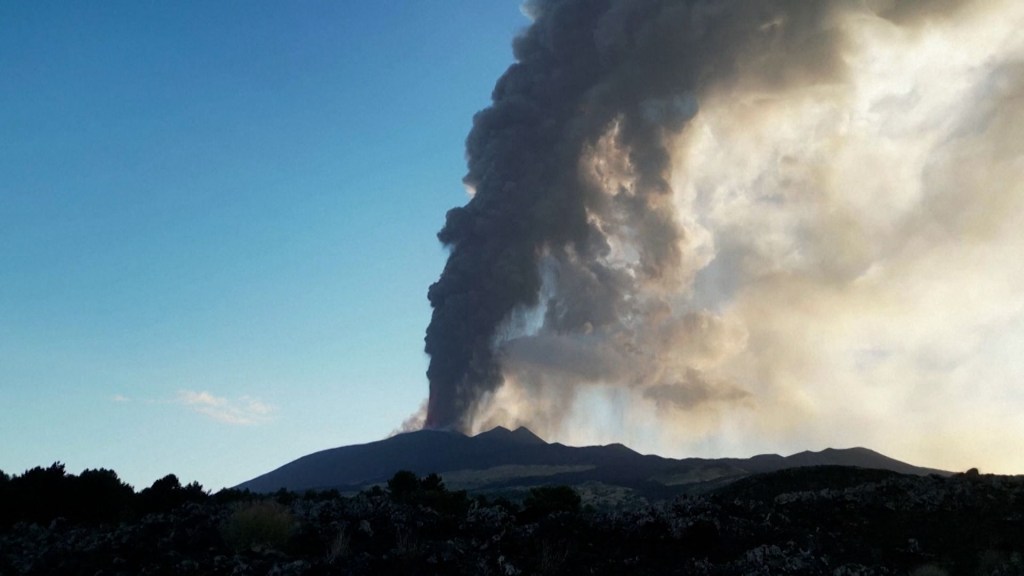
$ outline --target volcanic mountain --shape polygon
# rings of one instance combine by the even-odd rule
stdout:
[[[450,488],[490,493],[517,492],[536,485],[559,484],[575,486],[591,492],[629,494],[651,498],[669,497],[677,494],[704,492],[753,474],[807,466],[842,466],[886,470],[913,475],[942,474],[946,472],[913,466],[864,448],[828,449],[818,452],[803,452],[786,457],[770,454],[741,459],[666,458],[655,455],[643,455],[620,444],[578,447],[546,442],[525,428],[511,430],[499,427],[475,436],[468,436],[454,431],[426,430],[401,434],[379,441],[330,449],[310,454],[241,484],[236,488],[265,493],[283,489],[294,491],[337,489],[343,492],[359,490],[385,482],[399,470],[408,470],[418,474],[439,473]]]

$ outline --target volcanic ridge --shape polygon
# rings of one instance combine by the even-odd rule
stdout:
[[[693,458],[677,459],[641,454],[621,444],[577,447],[547,442],[523,427],[514,430],[498,427],[475,436],[444,430],[424,430],[400,434],[379,441],[330,449],[307,455],[241,484],[236,487],[266,494],[283,488],[292,491],[336,489],[343,492],[353,492],[384,483],[400,469],[420,474],[439,473],[449,487],[481,493],[516,493],[541,485],[569,485],[585,492],[619,492],[647,498],[667,498],[686,493],[703,493],[751,475],[793,468],[817,466],[839,466],[886,470],[909,475],[949,474],[943,471],[919,467],[893,459],[866,448],[828,449],[817,452],[806,451],[788,456],[767,454],[744,458],[703,459]]]

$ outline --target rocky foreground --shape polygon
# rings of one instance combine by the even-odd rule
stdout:
[[[563,574],[819,574],[842,575],[893,574],[1024,574],[1024,478],[971,474],[917,477],[885,471],[816,466],[749,477],[711,493],[612,511],[589,507],[574,490],[562,487],[536,488],[521,502],[472,496],[446,489],[440,477],[398,473],[387,485],[346,498],[332,492],[259,496],[234,490],[211,495],[168,478],[130,498],[122,489],[119,511],[70,507],[70,517],[46,517],[61,512],[58,506],[34,517],[24,498],[11,502],[18,490],[6,490],[6,523],[0,527],[0,574],[187,575],[465,574],[470,575]]]

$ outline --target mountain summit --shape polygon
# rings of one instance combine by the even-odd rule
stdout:
[[[454,431],[424,430],[400,434],[380,441],[330,449],[307,455],[237,486],[257,492],[272,492],[282,488],[293,491],[333,489],[354,491],[385,482],[398,470],[408,470],[419,474],[440,473],[449,487],[477,491],[515,491],[543,484],[600,485],[633,491],[649,497],[664,497],[686,492],[702,492],[753,474],[806,466],[845,466],[887,470],[904,474],[924,475],[945,472],[913,466],[864,448],[828,449],[818,452],[803,452],[786,457],[778,455],[761,455],[743,459],[674,459],[640,454],[620,444],[578,447],[546,442],[526,428],[509,429],[498,427],[471,437]]]
[[[546,444],[543,440],[528,429],[524,427],[519,427],[513,431],[501,426],[498,426],[490,430],[477,435],[476,438],[509,442],[523,444]]]

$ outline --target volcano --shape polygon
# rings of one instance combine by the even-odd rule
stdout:
[[[919,467],[893,459],[866,448],[828,449],[816,452],[807,451],[787,456],[767,454],[746,458],[703,459],[695,458],[676,459],[641,454],[621,444],[578,447],[546,442],[525,427],[514,430],[498,427],[475,436],[442,430],[424,430],[401,434],[380,441],[325,450],[304,456],[235,487],[264,494],[282,489],[293,491],[336,489],[343,492],[353,492],[384,483],[399,470],[408,470],[421,475],[438,472],[450,488],[480,493],[516,493],[541,485],[568,485],[592,492],[631,494],[646,498],[664,498],[685,493],[702,493],[751,475],[793,468],[816,466],[838,466],[885,470],[908,475],[950,474],[944,471]]]

